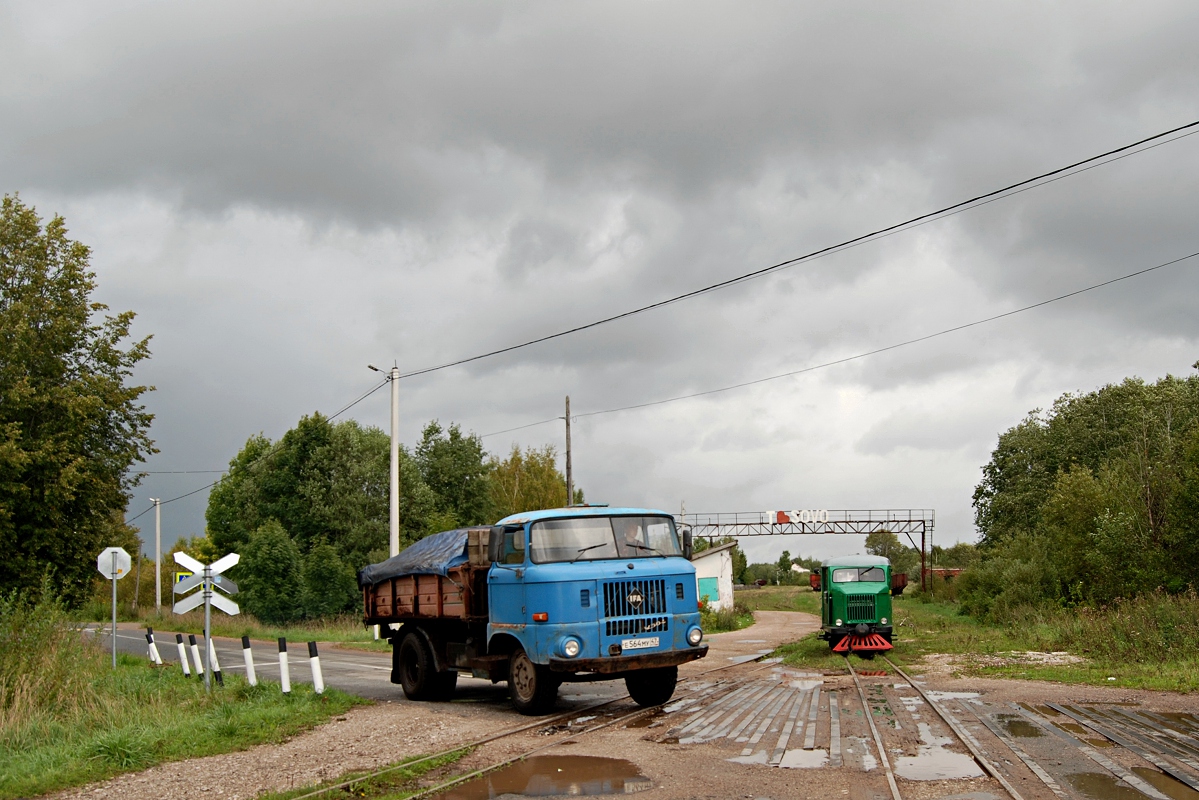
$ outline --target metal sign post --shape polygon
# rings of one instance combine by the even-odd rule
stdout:
[[[97,565],[98,571],[112,582],[112,627],[111,631],[112,645],[112,667],[116,668],[117,648],[116,634],[117,616],[117,581],[129,573],[131,565],[131,556],[121,547],[109,547],[100,553],[97,559]]]
[[[182,552],[175,552],[174,561],[194,574],[176,583],[174,589],[175,594],[182,594],[201,586],[202,590],[175,603],[172,610],[178,615],[192,610],[203,604],[205,612],[204,634],[205,642],[205,665],[204,676],[206,689],[211,691],[212,660],[213,648],[211,640],[211,611],[212,605],[230,615],[237,615],[241,611],[236,603],[213,591],[214,586],[229,594],[236,594],[239,588],[229,579],[221,576],[222,572],[236,565],[241,557],[235,553],[228,554],[208,566]]]

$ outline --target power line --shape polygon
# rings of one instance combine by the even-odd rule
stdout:
[[[819,258],[977,207],[1026,191],[1153,148],[1198,133],[1199,119],[1139,140],[944,207],[775,264],[634,309],[520,343],[449,362],[401,374],[400,379],[410,378],[492,357],[590,329],[763,276],[788,267]],[[1189,131],[1167,141],[1159,141],[1178,133]],[[1141,147],[1152,142],[1158,142],[1148,147]]]
[[[914,338],[870,350],[862,353],[775,375],[708,390],[642,403],[572,415],[573,418],[596,416],[650,407],[724,392],[794,376],[842,364],[926,341],[1012,316],[1159,270],[1199,256],[1198,251],[1191,254],[1025,306]],[[562,418],[556,417],[505,430],[484,434],[479,438],[484,438],[553,422]]]

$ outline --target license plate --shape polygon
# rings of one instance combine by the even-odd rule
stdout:
[[[660,637],[644,637],[646,638],[625,639],[621,641],[622,650],[629,650],[658,647],[660,642]]]

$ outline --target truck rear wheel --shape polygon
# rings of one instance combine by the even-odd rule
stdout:
[[[409,632],[400,642],[395,658],[399,681],[407,698],[414,701],[437,700],[445,700],[452,696],[457,681],[457,671],[436,672],[433,656],[423,638],[417,632]]]
[[[678,672],[677,666],[638,670],[630,673],[625,678],[626,687],[631,698],[641,707],[650,707],[664,704],[671,698],[676,687]]]
[[[516,709],[521,713],[527,715],[536,715],[548,712],[554,705],[560,682],[547,667],[534,664],[523,649],[517,649],[511,656],[509,664],[509,694]]]

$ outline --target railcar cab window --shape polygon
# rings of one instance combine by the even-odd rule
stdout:
[[[865,568],[842,568],[834,569],[832,575],[832,583],[863,582],[885,582],[885,570],[881,567],[869,567]]]
[[[531,534],[531,552],[534,563],[566,562],[611,559],[630,559],[682,555],[681,549],[672,519],[668,517],[628,516],[560,519],[534,523]]]

